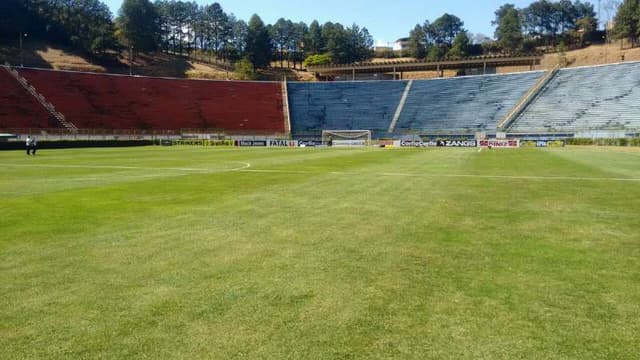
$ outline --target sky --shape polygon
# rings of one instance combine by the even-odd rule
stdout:
[[[505,3],[512,3],[519,7],[526,7],[532,0],[385,0],[323,0],[319,1],[263,0],[218,0],[225,12],[235,14],[237,18],[248,20],[255,12],[267,23],[272,23],[282,17],[296,21],[310,22],[316,18],[321,24],[330,21],[349,25],[356,23],[362,27],[367,27],[377,44],[392,42],[402,37],[406,37],[411,29],[418,23],[422,24],[426,20],[432,21],[445,13],[456,15],[464,21],[466,29],[474,34],[481,33],[492,38],[495,30],[491,25],[495,10]],[[115,16],[123,0],[103,0],[110,8]],[[200,4],[212,4],[215,0],[195,0]],[[595,4],[597,12],[597,0],[591,0]]]

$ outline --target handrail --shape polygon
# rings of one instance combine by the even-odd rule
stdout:
[[[68,130],[73,132],[77,132],[78,128],[72,123],[67,121],[65,116],[63,114],[56,110],[54,106],[49,102],[46,99],[42,94],[38,93],[35,87],[29,84],[27,80],[22,76],[21,76],[17,70],[13,69],[8,65],[5,65],[5,70],[20,83],[22,87],[40,103],[54,118],[56,118],[61,125]]]
[[[506,129],[524,110],[528,106],[535,96],[537,96],[544,86],[546,86],[552,78],[556,75],[560,68],[561,67],[557,66],[549,71],[532,86],[529,91],[527,91],[508,113],[498,122],[497,127],[499,129]]]
[[[282,90],[283,104],[283,108],[285,120],[285,131],[290,134],[291,132],[290,106],[288,96],[287,81],[286,76],[283,81]]]

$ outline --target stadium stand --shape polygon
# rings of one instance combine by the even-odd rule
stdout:
[[[640,129],[640,63],[626,63],[612,65],[567,69],[563,69],[544,87],[533,101],[513,123],[509,130],[516,133],[539,132],[569,132],[585,130],[628,129]]]
[[[323,130],[356,130],[387,131],[393,118],[407,83],[406,81],[360,81],[358,82],[311,83],[294,82],[288,84],[292,128],[293,134],[321,132]]]
[[[544,81],[544,71],[431,80],[312,83],[292,82],[287,86],[274,82],[240,82],[172,79],[122,76],[33,69],[17,69],[24,80],[0,67],[0,129],[69,129],[64,120],[68,120],[73,129],[142,130],[218,129],[231,134],[268,134],[285,133],[319,135],[325,130],[371,130],[375,137],[391,136],[388,131],[395,130],[394,137],[412,133],[461,135],[479,131],[494,132],[498,122],[506,117],[526,92],[531,94],[509,122],[505,122],[506,131],[515,134],[553,133],[570,134],[587,130],[598,131],[640,129],[640,62],[580,68],[565,69],[548,73],[548,82]],[[62,120],[53,117],[58,112]]]
[[[513,74],[464,77],[445,79],[414,81],[395,130],[400,133],[404,131],[443,132],[495,131],[497,123],[537,81],[544,73],[539,71]]]
[[[71,122],[81,129],[215,129],[221,129],[227,132],[280,133],[285,132],[285,123],[283,111],[282,84],[273,82],[234,82],[137,77],[29,69],[22,69],[18,71],[49,100]]]
[[[54,128],[60,127],[58,121],[52,117],[50,113],[42,107],[38,101],[22,87],[22,85],[3,68],[0,68],[0,129],[31,129]]]

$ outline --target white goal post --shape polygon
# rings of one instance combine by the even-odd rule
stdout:
[[[339,147],[362,147],[371,145],[371,130],[322,130],[322,141],[324,145],[329,145]]]

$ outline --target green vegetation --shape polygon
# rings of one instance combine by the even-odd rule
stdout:
[[[268,30],[259,16],[253,15],[249,22],[248,26],[246,42],[246,47],[247,59],[253,64],[254,72],[258,68],[264,68],[270,63],[271,57],[271,42]]]
[[[229,68],[242,59],[249,59],[255,67],[264,69],[275,63],[295,69],[310,56],[328,54],[334,64],[345,64],[366,61],[374,57],[372,36],[367,28],[355,24],[348,26],[329,21],[321,25],[316,19],[309,23],[282,18],[271,24],[265,24],[256,13],[252,17],[253,30],[246,21],[226,12],[219,3],[201,4],[194,1],[172,0],[124,0],[115,20],[106,5],[99,0],[3,0],[0,4],[0,42],[13,43],[26,34],[30,39],[68,46],[95,56],[110,59],[125,49],[133,49],[134,53],[158,49],[167,54],[183,57],[198,55],[200,60],[224,65]],[[497,9],[492,23],[496,28],[494,41],[484,34],[473,34],[464,28],[464,21],[456,15],[446,13],[434,20],[418,24],[409,32],[408,50],[395,53],[388,51],[380,55],[385,57],[410,56],[421,59],[437,60],[470,56],[498,54],[519,54],[553,50],[563,42],[570,50],[602,41],[605,32],[598,30],[598,21],[593,3],[579,0],[535,0],[522,9],[508,2]],[[606,1],[604,5],[606,13],[616,13],[612,37],[620,39],[630,38],[632,47],[637,46],[640,33],[640,7],[638,0],[623,0],[618,7],[615,1]],[[606,18],[599,23],[604,23],[612,19]]]
[[[156,8],[149,0],[124,0],[117,21],[118,34],[123,44],[138,51],[143,51],[147,52],[157,50],[159,39],[158,35],[160,31],[159,20],[159,15]]]
[[[308,57],[304,62],[304,66],[306,67],[310,66],[327,65],[332,63],[332,59],[330,54],[321,54],[319,55],[313,55]]]
[[[589,2],[562,0],[558,1],[538,0],[521,9],[517,8],[512,4],[507,3],[495,11],[495,20],[491,22],[496,28],[495,36],[497,40],[496,44],[503,52],[513,54],[533,51],[538,47],[548,47],[553,48],[561,43],[582,47],[586,45],[587,40],[596,40],[597,21],[594,5]]]
[[[624,0],[619,7],[614,22],[615,26],[613,30],[617,39],[630,39],[633,48],[638,44],[638,39],[640,36],[640,2],[637,0]]]
[[[107,49],[111,49],[117,46],[114,34],[114,26],[112,20],[112,15],[107,6],[99,0],[1,0],[0,5],[0,44],[4,40],[25,37],[39,39],[46,39],[50,41],[72,46],[80,50],[95,54],[103,54]]]
[[[248,59],[243,59],[235,64],[235,68],[234,69],[238,79],[241,80],[256,80],[257,76],[252,63]]]
[[[640,185],[640,152],[630,148],[581,148],[478,151],[474,149],[383,150],[298,149],[294,150],[181,148],[151,148],[42,151],[37,157],[28,157],[22,152],[0,152],[0,293],[0,347],[4,358],[174,358],[327,359],[426,358],[636,359],[640,349],[640,262]]]
[[[493,23],[496,27],[495,36],[500,47],[509,53],[514,53],[518,51],[523,44],[524,36],[523,36],[519,10],[512,4],[505,4],[495,12],[496,19]]]
[[[496,27],[495,36],[496,40],[492,41],[482,34],[477,34],[472,40],[464,28],[464,22],[454,15],[446,14],[432,22],[427,21],[414,27],[409,33],[409,55],[418,58],[426,58],[430,60],[438,60],[446,58],[456,58],[464,56],[499,53],[514,54],[535,52],[539,46],[553,48],[561,42],[581,47],[586,45],[587,41],[594,39],[597,28],[596,14],[593,5],[588,2],[563,0],[557,1],[539,0],[531,3],[526,8],[520,9],[509,3],[503,5],[495,11],[495,19],[491,23]]]
[[[282,18],[273,24],[265,24],[256,13],[248,23],[231,14],[227,14],[219,3],[200,5],[194,1],[158,0],[124,0],[115,20],[106,5],[99,0],[2,0],[0,6],[0,41],[9,39],[13,42],[23,36],[27,36],[31,39],[65,45],[94,56],[108,59],[125,49],[138,53],[148,53],[158,49],[167,54],[181,56],[204,55],[199,58],[212,63],[223,63],[230,66],[243,59],[249,59],[256,68],[265,69],[274,61],[279,61],[282,68],[285,59],[294,65],[301,64],[307,56],[327,53],[331,55],[332,61],[348,63],[370,59],[373,55],[373,39],[367,29],[354,24],[350,28],[338,23],[328,22],[321,26],[316,20],[309,25]]]

